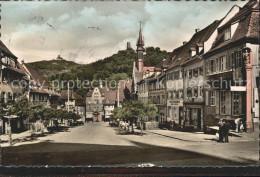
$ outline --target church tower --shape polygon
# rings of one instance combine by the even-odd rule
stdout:
[[[145,51],[144,46],[144,42],[142,34],[142,30],[141,21],[140,24],[140,28],[139,35],[136,46],[137,46],[137,63],[136,61],[137,68],[139,72],[143,71],[143,67],[144,63],[143,58],[144,60],[144,53]]]

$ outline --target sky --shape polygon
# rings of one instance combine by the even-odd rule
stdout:
[[[37,2],[20,1],[16,2],[1,2],[1,39],[5,44],[19,60],[23,60],[29,62],[54,59],[59,55],[64,58],[79,63],[86,64],[112,55],[120,50],[126,49],[126,43],[130,42],[133,49],[136,49],[136,44],[141,20],[143,27],[143,34],[146,47],[151,46],[160,48],[169,52],[182,45],[183,41],[188,41],[195,32],[196,28],[203,29],[214,21],[219,20],[226,15],[233,5],[243,6],[247,1],[167,1],[163,2],[135,1],[106,2],[84,1],[65,1]]]

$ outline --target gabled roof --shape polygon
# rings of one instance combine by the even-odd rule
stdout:
[[[108,91],[107,91],[105,95],[105,99],[103,100],[103,104],[110,104],[114,105],[116,101],[116,98],[117,90],[110,90]]]
[[[215,43],[210,50],[206,55],[208,55],[214,51],[229,46],[233,44],[239,44],[236,42],[246,40],[250,42],[258,44],[259,42],[259,5],[257,1],[249,1],[245,6],[241,8],[239,12],[231,19],[228,22],[218,29],[218,35],[216,39]],[[230,40],[224,41],[224,37],[225,29],[230,28],[231,24],[239,21],[239,23],[236,30]]]
[[[85,99],[72,90],[70,90],[69,93],[69,99],[72,100],[83,100]],[[61,90],[61,94],[60,99],[66,99],[64,100],[68,99],[68,90]]]
[[[216,20],[205,28],[201,30],[194,34],[190,40],[186,43],[173,51],[166,63],[168,62],[169,69],[174,67],[179,66],[187,59],[189,58],[189,51],[190,49],[194,50],[197,45],[201,46],[201,44],[209,39],[212,34],[216,29],[220,23],[222,21],[220,20]]]
[[[0,51],[4,53],[4,54],[9,56],[10,57],[15,58],[13,59],[17,59],[17,57],[6,47],[4,43],[0,40]]]
[[[23,69],[27,70],[26,73],[28,73],[32,78],[38,86],[43,86],[43,88],[47,88],[50,87],[50,86],[48,82],[41,72],[36,68],[31,66],[28,64],[24,63],[23,67],[24,66],[25,68]]]
[[[108,87],[101,87],[103,88],[98,87],[97,89],[99,89],[99,91],[102,97],[105,97],[106,92],[110,90],[109,89]],[[91,90],[87,93],[87,97],[92,97],[92,95],[94,91],[95,90]],[[94,89],[95,89],[95,88],[94,87]]]

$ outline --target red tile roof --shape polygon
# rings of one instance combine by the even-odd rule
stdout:
[[[103,100],[103,104],[110,104],[114,105],[116,101],[117,90],[111,90],[107,91],[105,95],[105,99]]]
[[[221,20],[216,20],[205,28],[201,30],[194,34],[190,40],[191,41],[189,41],[183,45],[175,49],[174,50],[171,54],[169,58],[163,63],[166,65],[168,65],[169,69],[180,65],[188,58],[189,58],[189,51],[190,49],[194,49],[197,46],[195,45],[200,45],[204,42],[207,41],[214,31],[215,31],[219,24],[220,24]]]
[[[241,41],[246,40],[250,42],[258,44],[259,42],[259,5],[257,2],[253,1],[249,1],[234,17],[221,27],[220,27],[218,32],[219,32],[217,37],[215,43],[211,49],[206,55],[210,55],[212,52],[234,44],[238,44],[238,41]],[[235,32],[230,40],[224,41],[224,35],[225,29],[230,27],[232,23],[233,23],[239,20],[239,24]]]

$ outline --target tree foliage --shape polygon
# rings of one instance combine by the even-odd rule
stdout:
[[[123,79],[131,78],[132,74],[133,67],[133,63],[137,57],[136,51],[130,48],[130,49],[123,50],[113,55],[89,64],[85,64],[80,65],[70,61],[62,60],[40,61],[38,62],[30,63],[31,65],[40,69],[44,74],[49,82],[50,84],[54,80],[62,81],[73,80],[77,80],[77,79],[82,81],[87,80],[91,81],[94,79],[98,80],[99,79],[110,81],[111,80],[115,80],[117,81]],[[168,57],[169,53],[166,51],[162,51],[159,47],[153,48],[155,47],[146,47],[146,53],[144,57],[144,66],[155,66],[161,63],[163,59]],[[73,89],[75,92],[82,96],[86,96],[88,89],[79,89],[76,85]],[[94,86],[98,86],[97,82]]]

